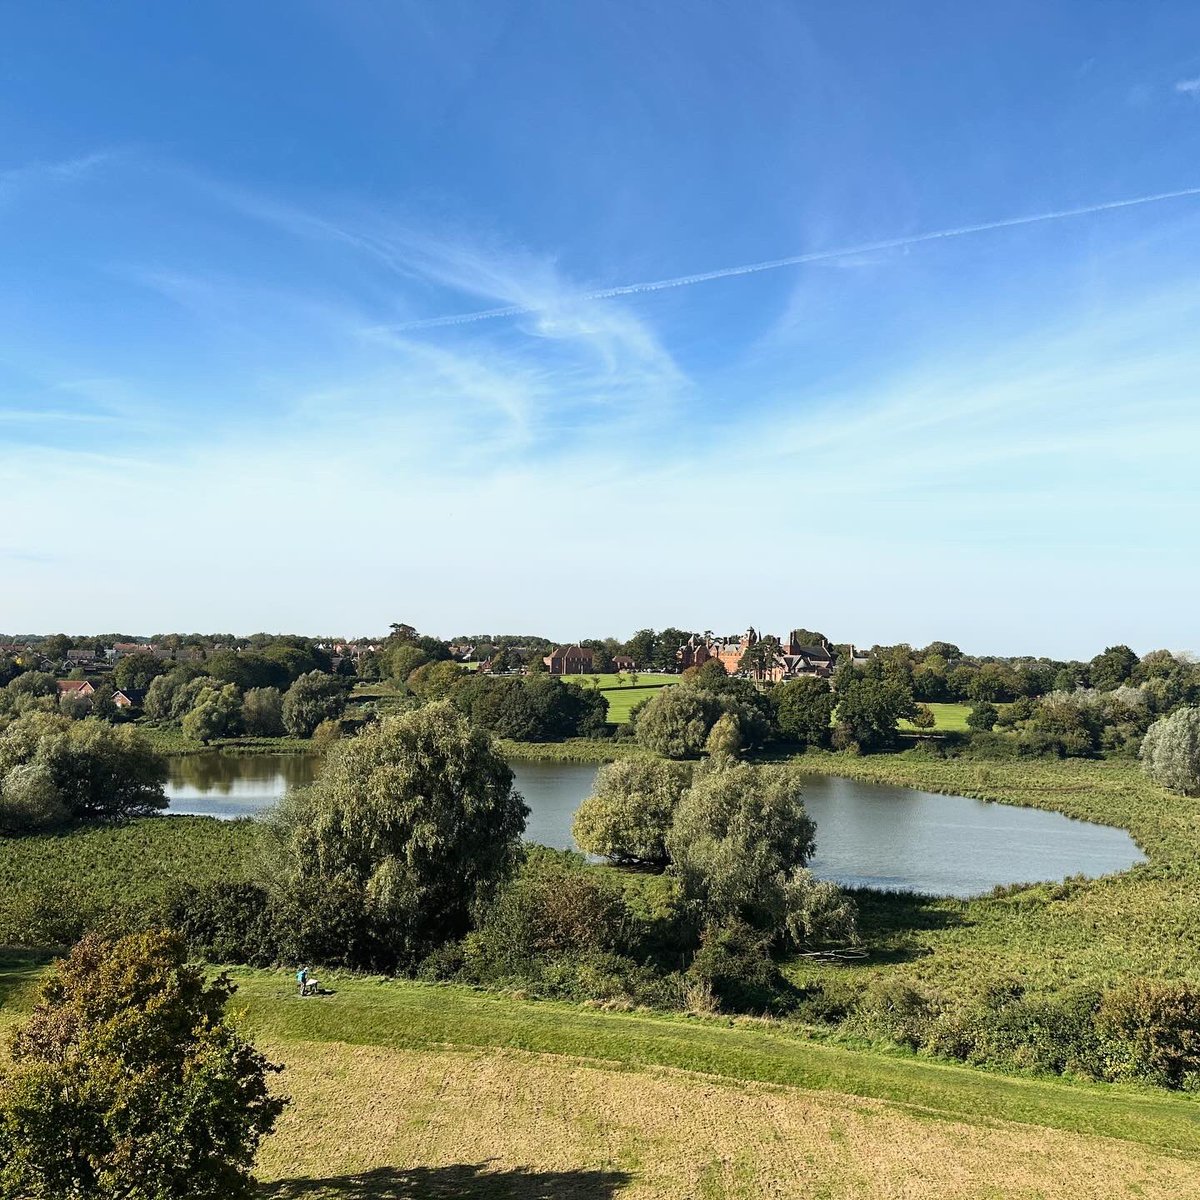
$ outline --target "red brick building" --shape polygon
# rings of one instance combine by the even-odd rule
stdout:
[[[560,647],[542,659],[550,674],[555,675],[588,674],[593,671],[594,655],[592,650],[578,645],[564,647]]]

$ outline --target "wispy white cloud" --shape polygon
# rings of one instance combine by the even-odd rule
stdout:
[[[1101,213],[1177,199],[1200,196],[1200,186],[1182,189],[947,228],[844,247],[823,250],[662,279],[586,291],[576,296],[576,302],[592,302],[667,290],[809,264],[849,258],[977,234]],[[451,326],[522,315],[534,310],[519,300],[509,304],[469,312],[412,320],[397,327],[403,331]]]
[[[115,155],[109,152],[97,152],[58,161],[38,161],[0,170],[0,203],[11,200],[44,184],[55,184],[75,182],[85,178],[97,168],[111,161]]]
[[[1177,80],[1174,86],[1175,92],[1200,98],[1200,77]]]

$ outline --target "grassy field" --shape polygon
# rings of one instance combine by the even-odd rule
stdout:
[[[609,673],[596,675],[564,676],[565,680],[590,688],[597,686],[608,702],[608,721],[614,724],[628,724],[632,709],[638,704],[654,695],[659,688],[680,682],[680,675],[674,674],[638,672],[636,686],[630,680],[630,676]]]
[[[772,1025],[601,1012],[439,986],[329,976],[334,995],[300,1001],[285,974],[238,969],[240,1019],[254,1039],[287,1068],[279,1085],[294,1101],[260,1158],[261,1195],[276,1200],[368,1200],[448,1196],[519,1200],[806,1197],[866,1200],[983,1200],[1189,1196],[1200,1188],[1200,1103],[1189,1097],[1001,1077],[936,1063],[813,1042]],[[24,1010],[31,962],[0,963],[0,1024]]]
[[[965,732],[968,728],[966,720],[973,707],[971,704],[934,702],[926,705],[934,713],[935,721],[934,730],[941,732]],[[915,731],[916,727],[909,721],[903,719],[898,727],[904,731]]]

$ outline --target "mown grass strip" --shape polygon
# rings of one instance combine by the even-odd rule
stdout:
[[[464,988],[344,978],[333,980],[334,996],[302,1001],[294,997],[288,976],[238,969],[239,997],[254,1035],[269,1041],[318,1041],[424,1049],[443,1047],[498,1048],[567,1056],[629,1068],[655,1067],[874,1098],[969,1122],[1001,1120],[1111,1137],[1200,1156],[1200,1105],[1195,1098],[1100,1086],[992,1075],[956,1066],[812,1041],[782,1029],[663,1016],[590,1012],[565,1005],[482,994]]]

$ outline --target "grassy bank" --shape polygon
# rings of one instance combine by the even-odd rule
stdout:
[[[772,1025],[601,1012],[447,987],[329,976],[334,995],[298,1001],[287,974],[236,969],[244,1027],[286,1068],[280,1085],[294,1101],[260,1159],[263,1197],[363,1199],[445,1195],[540,1200],[552,1198],[821,1196],[863,1200],[991,1198],[1170,1197],[1189,1195],[1200,1177],[1200,1105],[1193,1097],[992,1076],[943,1064],[812,1042]],[[0,1022],[11,1020],[28,1004],[20,986],[33,975],[31,962],[0,963]]]
[[[310,739],[286,737],[237,737],[216,739],[206,745],[186,737],[178,726],[150,724],[138,724],[138,730],[158,753],[169,756],[186,756],[215,752],[238,755],[291,754],[310,754],[317,748]]]
[[[828,774],[1057,811],[1072,817],[1128,829],[1150,860],[1119,875],[1013,890],[1004,895],[967,901],[869,895],[863,902],[864,932],[874,953],[863,967],[820,968],[797,962],[793,973],[798,980],[844,977],[845,973],[893,973],[952,995],[975,994],[987,980],[1014,979],[1033,991],[1061,991],[1080,984],[1108,985],[1130,975],[1200,978],[1200,927],[1195,900],[1200,884],[1200,800],[1171,795],[1149,783],[1135,764],[1115,761],[1045,760],[995,763],[928,759],[915,755],[857,757],[813,753],[796,760],[806,768]]]
[[[604,763],[627,757],[649,753],[630,741],[620,741],[613,739],[590,739],[578,738],[557,742],[537,743],[517,742],[506,739],[497,739],[497,747],[502,757],[509,761],[547,761],[593,763]]]

